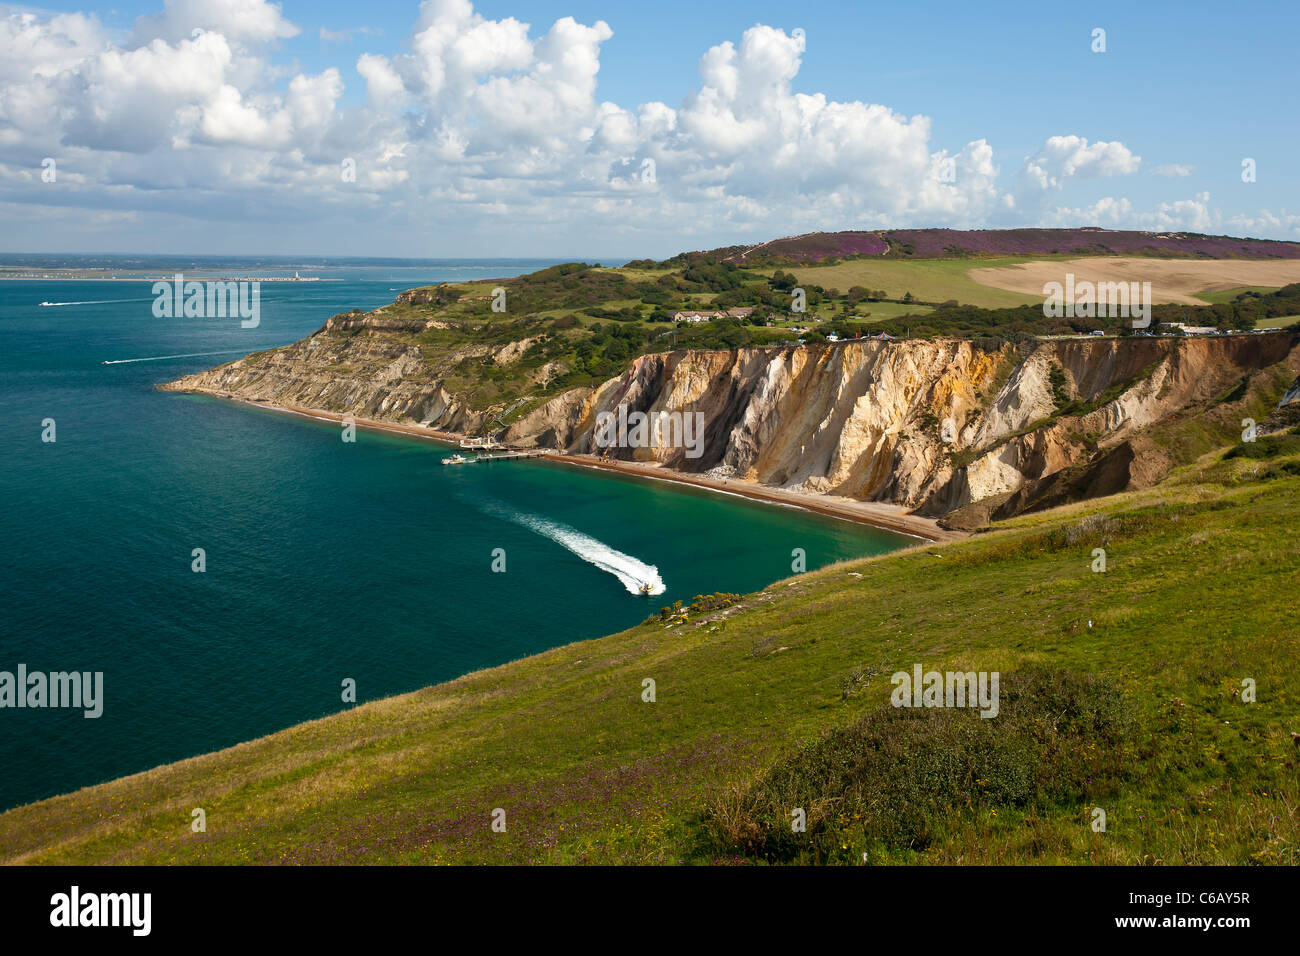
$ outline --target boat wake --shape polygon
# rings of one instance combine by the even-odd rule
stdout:
[[[666,587],[656,567],[638,560],[568,526],[533,515],[523,514],[501,506],[488,505],[487,510],[496,515],[542,535],[559,544],[583,560],[616,577],[632,595],[658,595],[664,593]]]
[[[123,302],[131,302],[152,301],[152,298],[132,298],[130,299],[98,300],[69,302],[52,302],[44,301],[38,304],[42,307],[51,307],[74,306],[105,304],[109,304]]]
[[[116,360],[104,360],[102,364],[107,365],[154,361],[183,358],[226,355],[231,354],[247,354],[246,349],[179,354]]]

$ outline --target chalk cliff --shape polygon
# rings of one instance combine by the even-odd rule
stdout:
[[[597,453],[595,430],[600,412],[701,413],[704,427],[700,453],[694,458],[682,447],[614,448],[614,457],[655,460],[672,469],[813,492],[901,504],[959,527],[975,527],[997,517],[1154,483],[1179,463],[1238,437],[1244,417],[1266,424],[1300,399],[1300,335],[1279,333],[1197,338],[1061,339],[984,350],[967,341],[873,341],[831,345],[672,352],[640,356],[620,377],[541,400],[505,430],[507,441],[575,453]],[[336,316],[322,331],[287,348],[254,355],[165,386],[460,432],[476,431],[492,417],[444,381],[467,358],[506,367],[527,350],[528,342],[464,346],[432,359],[410,338],[429,324],[388,318],[379,312]],[[532,385],[544,383],[548,369],[530,373]]]

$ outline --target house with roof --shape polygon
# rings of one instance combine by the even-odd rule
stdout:
[[[672,314],[672,320],[678,322],[699,323],[724,318],[731,318],[744,319],[749,317],[754,311],[753,307],[735,307],[724,311],[680,311]]]

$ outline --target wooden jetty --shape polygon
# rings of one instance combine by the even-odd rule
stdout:
[[[543,449],[533,449],[531,450],[511,450],[488,453],[480,453],[472,457],[457,455],[442,459],[442,465],[451,465],[468,464],[487,461],[518,459],[541,458],[548,452]]]

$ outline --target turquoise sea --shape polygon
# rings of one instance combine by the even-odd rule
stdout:
[[[362,430],[351,445],[340,440],[340,426],[210,399],[154,391],[155,385],[254,351],[299,340],[339,312],[382,305],[406,288],[438,281],[517,275],[551,262],[308,263],[301,272],[343,281],[262,285],[260,326],[244,330],[237,319],[155,319],[150,282],[0,280],[0,671],[103,671],[103,715],[89,720],[78,710],[0,708],[0,810],[246,740],[342,709],[341,683],[351,677],[360,702],[408,691],[560,645],[629,627],[670,602],[713,591],[752,591],[791,573],[792,549],[804,548],[809,568],[897,548],[911,539],[801,512],[719,494],[532,460],[444,468],[445,449],[431,443]],[[284,262],[201,263],[236,275],[283,273]],[[648,599],[627,586],[652,569],[665,590]],[[141,259],[133,266],[194,274],[195,263]],[[492,571],[494,549],[504,549],[506,572]],[[42,442],[43,420],[55,421],[55,442]],[[206,554],[206,572],[191,570],[196,547]]]

